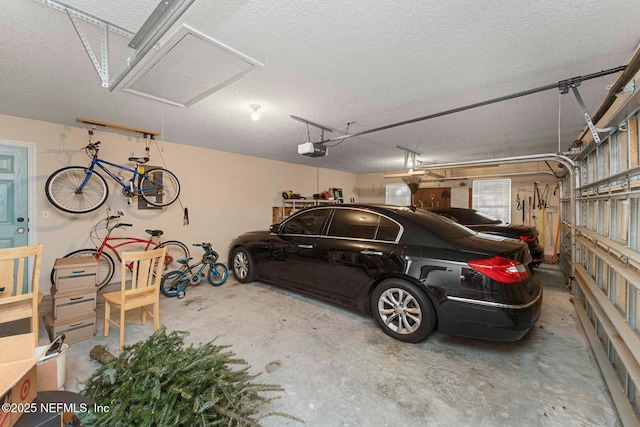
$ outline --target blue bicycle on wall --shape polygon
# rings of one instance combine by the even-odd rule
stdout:
[[[133,196],[140,196],[150,205],[160,207],[168,206],[177,200],[180,190],[180,185],[176,176],[167,169],[156,167],[145,169],[144,164],[149,161],[149,157],[130,157],[129,161],[136,163],[135,168],[127,167],[98,158],[100,140],[94,143],[90,141],[88,145],[83,148],[88,156],[92,159],[89,167],[77,166],[71,166],[60,169],[49,176],[45,186],[45,192],[48,199],[56,208],[66,212],[78,214],[92,212],[104,204],[108,196],[109,190],[106,180],[95,170],[97,166],[121,186],[124,196],[129,198],[129,204]],[[131,177],[127,180],[119,171],[115,173],[108,169],[107,166],[131,173]]]

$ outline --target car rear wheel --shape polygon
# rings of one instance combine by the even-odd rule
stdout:
[[[239,248],[235,250],[232,258],[233,262],[233,271],[236,278],[239,282],[243,283],[247,283],[255,280],[255,276],[254,265],[252,258],[247,249],[243,248]]]
[[[380,283],[373,292],[371,303],[371,309],[376,322],[386,334],[401,341],[415,343],[423,340],[432,332],[436,323],[435,311],[425,292],[415,285],[402,279],[389,279]]]

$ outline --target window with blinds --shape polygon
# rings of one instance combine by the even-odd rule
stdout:
[[[386,204],[394,205],[407,206],[411,204],[411,193],[409,187],[405,184],[387,184],[386,187]]]
[[[475,180],[473,183],[473,190],[472,207],[476,210],[485,213],[506,223],[510,223],[511,205],[511,179],[498,179],[496,180]]]

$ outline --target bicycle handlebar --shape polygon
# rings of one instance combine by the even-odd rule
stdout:
[[[134,225],[127,223],[120,223],[118,224],[117,224],[113,227],[131,227]]]
[[[202,242],[204,243],[199,243],[193,244],[193,246],[197,246],[211,249],[211,243],[206,243]]]
[[[100,144],[101,142],[99,141],[95,141],[97,142],[90,143],[86,146],[82,148],[84,149],[90,149],[97,148]]]

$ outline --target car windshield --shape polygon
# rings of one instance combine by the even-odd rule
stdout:
[[[435,235],[445,240],[450,240],[477,234],[476,232],[459,223],[453,221],[441,216],[417,208],[416,210],[411,212],[410,218],[423,227]]]

